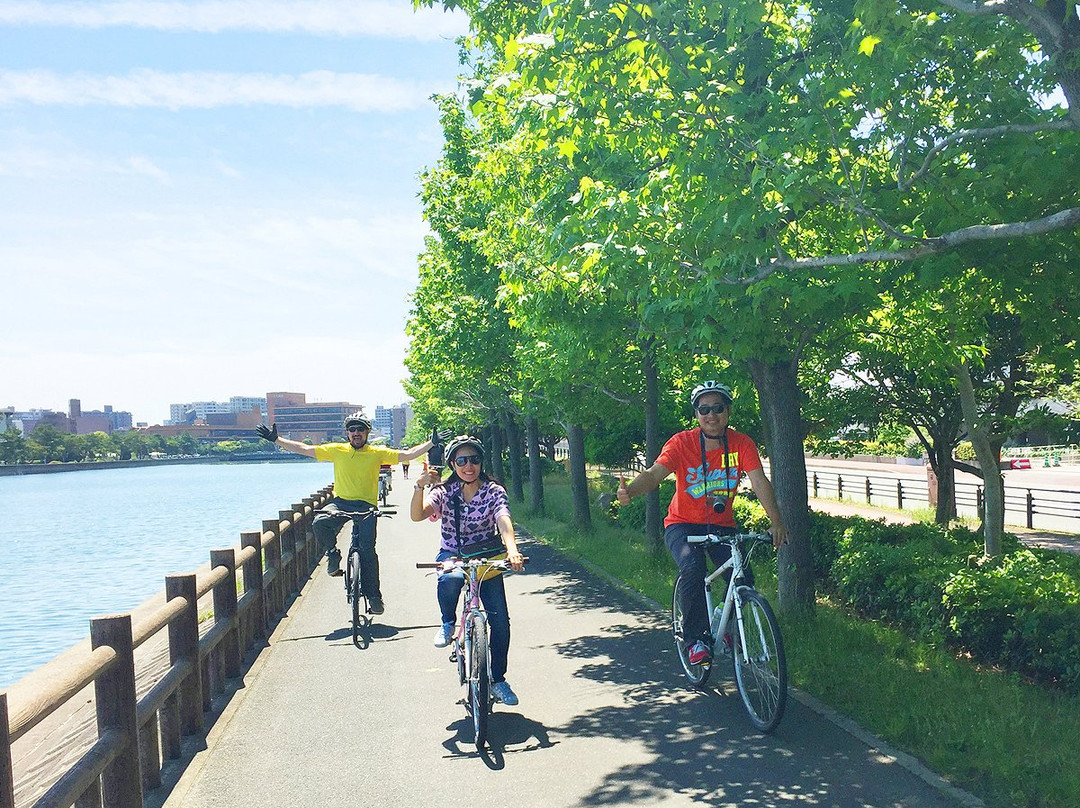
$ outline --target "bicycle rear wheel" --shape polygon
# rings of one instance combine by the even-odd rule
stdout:
[[[352,608],[352,637],[354,645],[360,648],[366,647],[368,643],[366,632],[368,620],[366,599],[360,589],[360,560],[358,551],[350,550],[347,562],[347,583],[349,587],[349,598]]]
[[[474,614],[470,619],[468,629],[471,635],[469,685],[470,709],[473,719],[475,743],[478,748],[486,741],[490,708],[490,675],[488,655],[488,638],[486,622],[480,614]]]
[[[707,664],[692,664],[689,659],[689,644],[683,634],[684,617],[678,595],[681,581],[681,575],[676,582],[673,595],[672,616],[671,626],[678,655],[686,676],[693,686],[703,686],[707,681],[711,672],[711,666]]]
[[[742,626],[733,632],[733,656],[737,686],[752,723],[763,732],[769,732],[779,724],[784,712],[787,696],[787,672],[781,632],[778,623],[769,603],[760,593],[748,587],[739,587],[736,593],[741,608]]]

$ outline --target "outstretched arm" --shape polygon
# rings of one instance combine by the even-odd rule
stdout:
[[[779,510],[774,491],[769,480],[762,469],[759,468],[747,473],[752,489],[765,510],[770,522],[770,531],[773,537],[773,544],[777,549],[788,541],[788,532]]]
[[[620,476],[620,484],[617,493],[617,500],[622,505],[628,504],[632,498],[656,489],[665,478],[671,474],[671,470],[657,462],[636,477],[630,483],[626,483],[625,479]]]
[[[286,451],[314,458],[315,456],[315,447],[307,444],[280,437],[275,423],[270,427],[261,424],[257,426],[255,430],[259,437],[270,442]]]

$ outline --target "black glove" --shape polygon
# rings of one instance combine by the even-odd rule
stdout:
[[[448,430],[444,430],[440,432],[437,427],[432,430],[431,438],[430,438],[432,445],[427,454],[428,462],[429,467],[441,468],[444,464],[444,442],[452,433]]]
[[[254,429],[259,436],[259,437],[272,443],[275,443],[278,438],[276,423],[268,428],[265,424],[260,424]]]

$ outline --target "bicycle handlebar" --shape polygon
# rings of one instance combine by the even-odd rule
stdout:
[[[689,535],[685,538],[688,544],[714,544],[723,543],[734,544],[742,542],[753,543],[767,543],[772,544],[773,538],[770,532],[747,532],[727,535],[710,534],[700,535]]]
[[[353,519],[370,518],[374,516],[375,518],[384,517],[389,518],[396,514],[397,510],[383,510],[376,508],[372,508],[372,510],[357,512],[344,511],[335,509],[316,509],[314,513],[326,514],[333,516],[340,516]]]
[[[507,559],[492,559],[479,558],[470,560],[456,559],[448,559],[445,561],[415,562],[417,569],[442,569],[448,565],[454,568],[462,568],[470,566],[487,566],[498,567],[505,570],[510,570],[511,566]],[[523,565],[528,563],[529,557],[523,555],[522,560]]]

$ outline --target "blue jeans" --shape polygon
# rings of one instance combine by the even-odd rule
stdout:
[[[376,541],[376,518],[353,520],[353,540],[359,548],[361,590],[367,598],[382,598],[380,586],[379,559],[375,549]],[[312,527],[326,553],[336,549],[338,535],[342,527],[351,518],[325,513],[319,513],[314,516]],[[336,497],[323,507],[330,511],[365,512],[371,510],[373,505],[361,500],[348,500]]]
[[[498,683],[505,679],[510,638],[510,626],[503,574],[483,581],[480,586],[480,598],[487,615],[489,630],[489,643],[492,682]],[[456,570],[438,575],[437,596],[443,624],[456,623],[456,610],[465,581],[464,571]],[[435,560],[443,561],[456,556],[450,551],[440,550]]]
[[[665,542],[679,569],[680,583],[677,595],[684,616],[683,635],[687,645],[700,638],[708,645],[712,644],[704,591],[704,580],[708,573],[706,552],[717,568],[730,558],[730,547],[725,544],[710,545],[706,548],[688,543],[686,537],[692,535],[704,535],[710,532],[721,536],[735,534],[734,528],[697,524],[675,523],[665,529]],[[747,584],[753,585],[753,572],[747,569],[743,577]],[[718,596],[723,597],[723,589]]]

